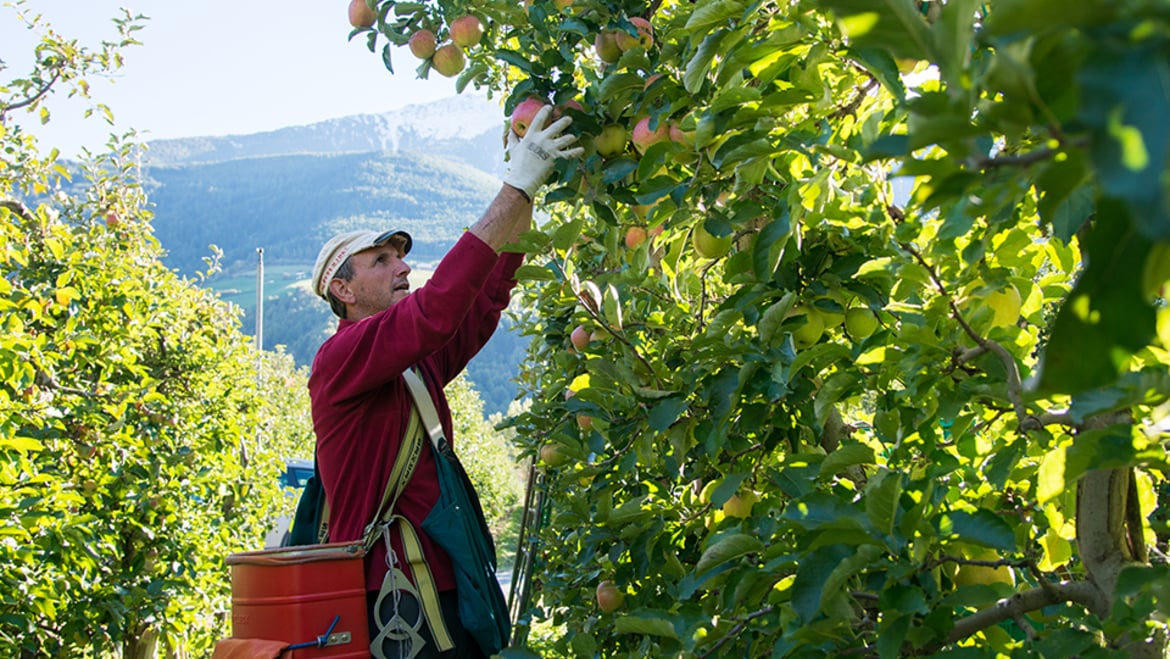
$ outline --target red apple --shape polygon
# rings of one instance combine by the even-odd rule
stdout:
[[[118,215],[115,211],[109,211],[106,215],[106,223],[108,227],[112,228],[116,228],[120,223],[120,219]]]
[[[639,153],[643,153],[653,145],[670,139],[669,124],[662,120],[654,130],[650,129],[650,117],[643,117],[636,124],[632,132],[632,140]]]
[[[617,124],[610,124],[603,127],[599,135],[595,138],[594,142],[598,153],[603,157],[610,157],[618,155],[626,151],[627,135],[626,129],[622,126]]]
[[[466,48],[473,46],[479,43],[484,33],[484,27],[482,22],[477,17],[470,15],[466,15],[455,19],[451,22],[450,27],[451,38],[457,46]]]
[[[546,105],[542,99],[531,97],[517,104],[513,111],[511,117],[511,123],[512,129],[518,136],[523,137],[530,126],[533,119],[540,109]]]
[[[416,57],[424,60],[433,56],[436,50],[437,41],[434,33],[430,30],[424,29],[420,29],[411,35],[408,41],[408,46],[412,54]]]
[[[617,32],[613,30],[602,30],[595,38],[594,46],[599,57],[603,62],[610,63],[617,62],[621,55],[622,51],[621,47],[617,44]]]
[[[624,603],[624,594],[617,587],[612,580],[607,579],[600,582],[596,590],[596,597],[599,608],[604,612],[612,612],[622,607]]]
[[[653,44],[653,31],[650,22],[644,18],[640,17],[632,17],[628,20],[634,25],[638,35],[636,37],[623,30],[617,31],[616,36],[617,45],[623,51],[639,46],[647,51]]]
[[[593,420],[590,416],[582,414],[577,414],[576,419],[578,427],[582,430],[588,431],[592,429],[593,425]]]
[[[570,333],[570,340],[573,346],[578,350],[583,350],[588,346],[590,334],[589,330],[579,325]]]
[[[640,226],[633,226],[628,229],[625,235],[625,243],[628,249],[635,249],[645,241],[648,235],[646,229]]]
[[[453,77],[463,70],[466,62],[463,52],[458,46],[453,43],[448,43],[438,48],[435,52],[432,59],[432,65],[435,70],[445,77]]]
[[[669,126],[669,134],[671,141],[688,148],[693,146],[694,142],[694,131],[683,131],[676,123],[672,122]]]
[[[376,21],[377,17],[377,13],[368,5],[366,0],[351,0],[348,9],[348,13],[349,21],[354,28],[370,28]]]
[[[575,99],[572,99],[562,104],[555,106],[553,112],[553,119],[559,118],[564,114],[566,110],[572,110],[583,113],[585,112],[583,105]]]

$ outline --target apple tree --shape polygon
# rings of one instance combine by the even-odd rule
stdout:
[[[525,239],[523,321],[532,342],[522,382],[533,405],[511,423],[532,456],[553,444],[558,464],[542,467],[544,507],[527,582],[534,602],[518,625],[517,647],[531,626],[554,631],[528,645],[555,656],[789,656],[864,655],[1162,656],[1166,610],[1165,517],[1156,511],[1164,482],[1170,324],[1163,287],[1170,276],[1170,90],[1170,13],[1148,1],[903,0],[703,1],[579,0],[477,3],[369,1],[377,20],[352,32],[393,67],[390,48],[424,27],[445,40],[452,19],[471,11],[487,26],[455,83],[501,94],[506,115],[532,97],[570,114],[587,150],[581,160],[560,167],[541,200],[548,219]]]
[[[131,136],[111,139],[108,154],[88,155],[79,163],[61,161],[55,149],[45,155],[22,125],[24,118],[51,119],[46,105],[56,93],[88,95],[88,79],[116,70],[141,21],[128,14],[116,20],[123,40],[94,51],[60,35],[17,3],[17,16],[41,35],[31,72],[0,87],[0,145],[6,160],[0,175],[0,482],[0,590],[7,594],[0,606],[0,654],[7,656],[145,657],[209,653],[212,641],[227,635],[228,575],[222,559],[231,552],[258,548],[278,499],[277,461],[261,447],[281,413],[274,398],[261,395],[254,350],[239,330],[238,314],[194,280],[182,278],[161,263],[162,251],[150,228],[151,212],[138,178],[140,147]]]

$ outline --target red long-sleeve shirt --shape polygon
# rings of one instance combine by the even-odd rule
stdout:
[[[415,365],[421,370],[439,414],[446,437],[453,442],[450,409],[441,387],[456,377],[493,334],[515,284],[514,275],[522,260],[523,254],[498,254],[472,233],[465,233],[440,263],[428,283],[380,313],[356,322],[341,319],[337,332],[322,345],[314,359],[309,384],[319,467],[330,510],[330,541],[337,542],[358,540],[380,503],[409,418],[413,398],[401,373]],[[433,454],[425,445],[413,475],[397,502],[397,510],[418,529],[439,496]],[[422,545],[439,592],[456,588],[450,560],[446,553],[420,532]],[[378,591],[387,570],[384,543],[379,540],[366,559],[367,589]],[[398,558],[406,562],[398,533],[390,534]]]

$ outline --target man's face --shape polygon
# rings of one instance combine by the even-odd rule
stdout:
[[[352,320],[358,320],[380,312],[406,297],[409,293],[408,274],[412,271],[403,259],[399,248],[389,243],[353,254],[350,259],[354,275],[347,284],[354,301],[348,303],[347,317]]]

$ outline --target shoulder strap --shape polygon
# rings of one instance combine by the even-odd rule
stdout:
[[[407,382],[428,435],[437,448],[446,443],[446,439],[443,434],[442,426],[431,395],[421,377],[413,368],[403,373]]]
[[[368,549],[376,541],[378,534],[378,527],[393,518],[395,504],[413,473],[420,457],[422,446],[419,416],[412,407],[407,427],[389,477],[380,503],[373,517],[363,532],[363,543]]]

